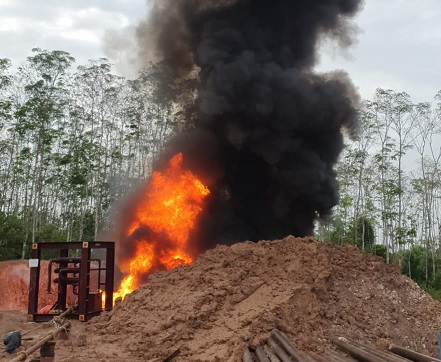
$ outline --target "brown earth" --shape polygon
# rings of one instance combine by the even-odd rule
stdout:
[[[301,350],[321,354],[333,348],[331,342],[333,337],[346,336],[377,347],[393,343],[434,356],[438,354],[438,330],[441,325],[441,304],[435,301],[408,278],[400,274],[399,267],[385,264],[381,258],[365,254],[353,247],[319,243],[311,238],[288,237],[283,240],[239,243],[232,246],[219,246],[201,255],[193,265],[151,275],[148,283],[130,295],[110,312],[104,313],[87,323],[75,322],[70,334],[70,340],[57,343],[57,361],[161,361],[178,349],[182,352],[174,361],[240,361],[244,345],[257,346],[269,336],[271,330],[276,327],[286,333],[293,343]],[[0,312],[0,332],[5,333],[3,326],[7,324],[9,329],[31,329],[24,322],[25,316]],[[0,361],[7,361],[2,354]]]
[[[14,260],[12,261],[8,261],[0,262],[0,310],[16,310],[24,312],[27,311],[28,303],[28,295],[30,274],[27,260]],[[52,283],[52,290],[54,294],[40,293],[39,308],[41,308],[49,304],[53,304],[56,300],[56,295],[54,291],[54,286]],[[46,291],[48,282],[47,275],[47,271],[48,261],[41,261],[40,290]]]

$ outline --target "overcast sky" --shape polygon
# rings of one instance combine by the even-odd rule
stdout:
[[[364,9],[355,20],[361,31],[358,37],[358,42],[344,56],[328,46],[323,47],[321,53],[321,62],[317,68],[323,70],[344,69],[349,73],[363,98],[371,98],[377,87],[388,88],[409,93],[415,101],[430,101],[441,88],[441,0],[366,0]],[[87,60],[108,57],[125,76],[132,76],[135,72],[135,66],[130,58],[122,55],[133,53],[133,45],[130,41],[130,33],[147,12],[146,0],[0,0],[0,58],[10,58],[16,67],[29,56],[32,48],[38,47],[49,50],[65,50],[77,59],[77,65],[86,64]]]

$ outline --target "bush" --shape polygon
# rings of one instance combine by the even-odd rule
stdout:
[[[25,234],[22,220],[18,217],[14,215],[7,215],[0,211],[0,247],[2,252],[0,254],[0,260],[4,261],[5,260],[17,259],[21,258],[21,254],[23,242],[25,238]]]

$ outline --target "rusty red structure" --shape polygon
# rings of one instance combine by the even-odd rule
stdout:
[[[115,243],[108,241],[95,241],[91,242],[62,242],[36,243],[32,244],[31,257],[29,261],[30,275],[28,310],[28,321],[47,321],[60,314],[68,308],[68,296],[72,296],[77,299],[74,304],[74,311],[69,317],[76,317],[81,321],[85,321],[105,310],[111,310],[113,306],[113,295],[115,252]],[[38,310],[40,287],[40,261],[42,257],[42,252],[49,252],[53,255],[58,253],[58,256],[51,258],[48,265],[48,281],[46,293],[50,293],[54,283],[57,289],[56,300],[49,310],[43,312]],[[93,253],[100,256],[92,256]],[[103,290],[105,294],[103,299]],[[56,268],[52,269],[55,264]]]

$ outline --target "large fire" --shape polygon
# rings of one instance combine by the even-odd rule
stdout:
[[[154,172],[149,183],[145,186],[142,197],[137,200],[134,213],[130,217],[128,225],[121,235],[122,238],[130,238],[136,243],[134,256],[128,261],[122,261],[128,264],[129,273],[122,281],[118,289],[114,294],[114,299],[125,296],[133,291],[143,283],[142,279],[160,265],[164,269],[171,269],[179,265],[192,263],[193,259],[188,252],[189,235],[194,226],[197,216],[202,210],[202,204],[209,191],[196,176],[187,170],[182,170],[183,155],[179,153],[170,160],[167,169],[162,172]],[[138,230],[149,230],[148,236],[141,232],[142,238],[137,235]]]

